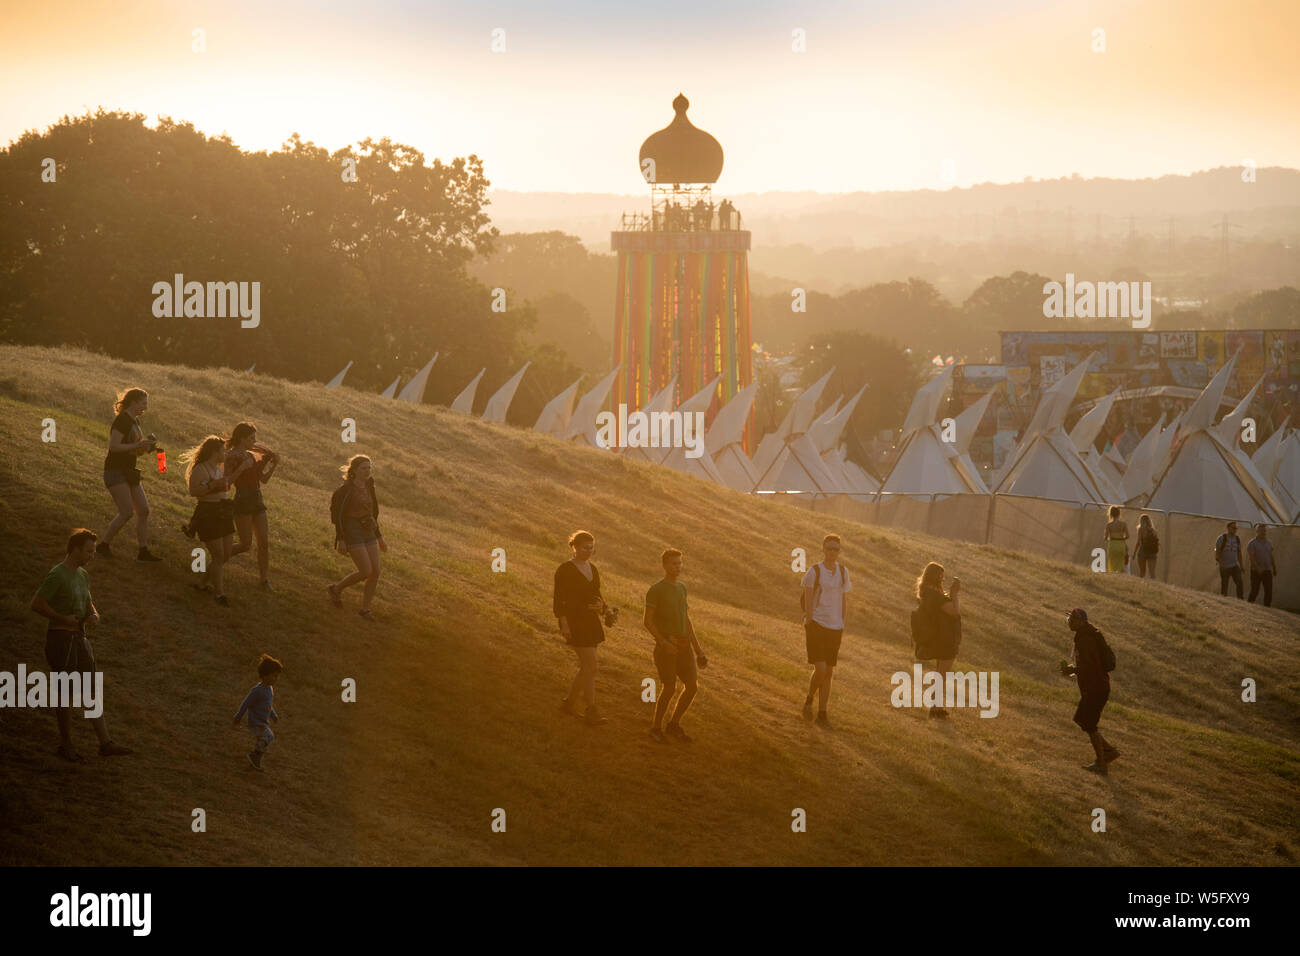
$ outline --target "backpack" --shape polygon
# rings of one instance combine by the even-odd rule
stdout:
[[[1153,556],[1159,554],[1159,539],[1157,534],[1153,528],[1146,532],[1140,532],[1140,544],[1142,549],[1145,554]]]
[[[807,615],[811,614],[812,609],[806,606],[807,599],[806,588],[801,586],[800,591],[800,609]],[[818,589],[820,591],[820,576],[821,564],[819,561],[814,567],[815,582],[814,587],[814,603],[815,603]],[[841,582],[846,581],[847,571],[846,566],[840,561],[839,568],[839,577]]]
[[[1108,673],[1114,671],[1116,667],[1116,657],[1113,650],[1106,641],[1100,630],[1096,631],[1099,643],[1100,660],[1104,670]]]
[[[807,607],[807,601],[806,588],[801,585],[800,592],[800,608],[806,614],[810,613],[811,609]],[[814,589],[814,604],[817,592],[820,588],[820,570],[821,566],[819,561],[814,567],[815,580]]]

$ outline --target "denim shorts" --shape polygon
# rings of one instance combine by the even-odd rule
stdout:
[[[343,538],[348,548],[361,547],[377,541],[376,523],[372,517],[349,517],[345,516],[342,521]]]

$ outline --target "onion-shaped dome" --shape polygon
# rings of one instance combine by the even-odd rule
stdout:
[[[646,139],[641,147],[639,157],[643,176],[653,176],[653,181],[660,184],[713,183],[719,178],[723,164],[723,149],[712,135],[694,126],[685,115],[690,103],[680,92],[672,104],[676,114],[672,122]],[[646,159],[654,160],[653,171],[647,168]]]

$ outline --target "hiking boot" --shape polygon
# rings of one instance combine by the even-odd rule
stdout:
[[[362,619],[372,623],[376,620],[369,609],[365,608],[358,611],[358,614]]]
[[[813,718],[813,702],[811,698],[808,698],[804,703],[802,710],[803,716],[807,718]]]
[[[99,756],[124,756],[134,754],[133,750],[110,741],[99,746]]]
[[[591,725],[599,725],[608,723],[608,719],[599,713],[595,705],[590,705],[585,712],[585,722]]]
[[[663,731],[659,728],[656,727],[651,729],[650,736],[654,742],[662,744],[667,744],[668,740]]]
[[[327,592],[332,605],[337,608],[343,608],[343,602],[341,597],[338,593],[335,584],[331,584],[327,586]]]
[[[136,562],[160,562],[164,559],[151,553],[147,547],[143,547],[138,550]]]
[[[688,735],[679,725],[673,724],[669,724],[665,731],[666,735],[674,738],[683,743],[689,743],[693,742],[693,738]]]
[[[819,712],[814,722],[825,729],[830,729],[830,724],[826,712]]]
[[[1101,775],[1108,775],[1107,765],[1103,762],[1094,761],[1092,764],[1084,765],[1082,769]]]
[[[1103,748],[1103,758],[1106,763],[1112,762],[1121,756],[1120,751],[1112,747]]]
[[[109,543],[105,542],[100,542],[96,544],[95,552],[98,556],[109,559],[113,557]]]
[[[251,751],[246,754],[248,761],[253,768],[258,771],[263,771],[261,764],[262,753],[258,751]]]

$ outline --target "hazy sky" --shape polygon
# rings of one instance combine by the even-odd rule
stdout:
[[[375,0],[318,3],[156,0],[5,4],[0,26],[0,143],[98,105],[187,120],[210,134],[225,132],[246,149],[275,149],[293,132],[328,148],[385,135],[443,159],[477,152],[495,188],[640,193],[637,153],[643,138],[672,120],[671,99],[682,90],[692,102],[690,118],[721,141],[727,158],[717,190],[734,193],[775,189],[855,190],[946,188],[943,160],[951,159],[956,185],[1071,175],[1139,178],[1241,163],[1300,167],[1300,76],[1295,47],[1300,31],[1300,0],[978,0],[862,0],[858,2],[733,0],[458,2]],[[1104,28],[1106,53],[1091,52],[1093,29]],[[806,53],[791,52],[795,29],[806,31]],[[504,29],[505,53],[491,52],[493,29]],[[195,28],[205,30],[206,52],[192,51]]]

